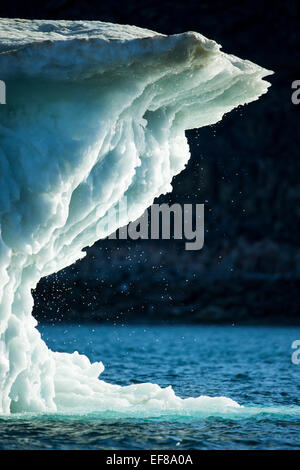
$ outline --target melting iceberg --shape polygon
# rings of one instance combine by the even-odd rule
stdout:
[[[202,409],[219,410],[240,406],[228,398],[197,397],[183,400],[175,395],[171,388],[162,389],[155,384],[143,384],[124,387],[108,384],[97,378],[104,368],[101,362],[92,364],[86,356],[51,352],[42,340],[31,313],[33,304],[31,292],[41,278],[62,269],[85,255],[81,249],[110,234],[105,224],[100,223],[111,208],[118,207],[118,217],[111,231],[138,218],[156,197],[171,190],[171,178],[184,169],[189,157],[189,150],[184,130],[214,124],[235,107],[255,100],[266,91],[269,85],[263,78],[271,72],[252,63],[221,52],[219,45],[195,32],[167,36],[132,26],[122,26],[99,22],[75,21],[40,21],[0,19],[0,79],[6,83],[6,104],[0,107],[0,412],[45,412],[71,410],[103,410],[159,413],[165,410],[181,410],[187,413]],[[127,211],[120,209],[126,197]]]

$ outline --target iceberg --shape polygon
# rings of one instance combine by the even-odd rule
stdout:
[[[123,387],[106,383],[98,378],[103,370],[102,362],[92,363],[84,355],[52,352],[43,342],[32,314],[33,301],[31,293],[41,278],[58,271],[84,256],[83,248],[110,234],[102,220],[111,209],[118,208],[118,216],[110,232],[140,217],[158,195],[171,191],[171,178],[183,170],[190,156],[185,130],[214,124],[235,107],[254,101],[267,91],[270,84],[263,79],[272,72],[250,62],[222,52],[218,44],[195,32],[168,36],[133,26],[124,26],[94,21],[61,21],[0,19],[0,80],[6,84],[6,104],[0,104],[0,414],[22,412],[55,412],[96,410],[155,415],[170,410],[188,413],[204,410],[214,411],[240,407],[237,403],[226,397],[202,397],[183,399],[175,395],[171,387],[163,389],[154,384],[142,384]],[[126,199],[127,210],[122,210],[122,202]]]

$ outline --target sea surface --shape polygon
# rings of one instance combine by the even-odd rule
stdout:
[[[171,385],[180,397],[205,395],[229,397],[245,407],[235,416],[199,416],[148,418],[126,418],[111,414],[106,416],[93,414],[75,416],[45,415],[19,415],[0,418],[0,449],[7,449],[300,449],[300,365],[292,363],[292,342],[300,339],[300,327],[190,326],[153,326],[69,325],[40,325],[39,329],[48,346],[53,350],[63,352],[72,352],[76,350],[86,355],[93,361],[102,361],[106,367],[101,377],[105,381],[122,385],[147,382],[156,383],[163,387]]]

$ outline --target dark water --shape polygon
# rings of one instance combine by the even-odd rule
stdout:
[[[153,419],[109,417],[103,418],[92,414],[84,416],[19,416],[0,419],[0,448],[7,449],[187,449],[300,449],[300,443],[300,366],[292,363],[292,342],[300,338],[300,328],[217,326],[129,327],[115,326],[39,326],[43,337],[50,348],[57,351],[72,352],[76,350],[87,355],[92,360],[102,360],[106,368],[101,377],[108,382],[126,385],[133,383],[152,382],[164,387],[172,384],[177,395],[183,397],[203,395],[230,397],[245,407],[239,416],[231,419],[227,417],[178,417]]]

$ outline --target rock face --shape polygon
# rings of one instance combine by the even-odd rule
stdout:
[[[66,407],[81,408],[88,402],[93,407],[108,405],[120,409],[139,404],[139,386],[131,392],[98,381],[97,377],[103,369],[102,363],[92,364],[84,356],[52,353],[41,339],[32,314],[33,301],[31,291],[42,277],[56,272],[84,256],[83,248],[92,244],[130,221],[138,218],[157,196],[170,191],[172,178],[184,168],[190,156],[184,130],[213,124],[237,106],[251,102],[267,91],[269,83],[262,79],[272,73],[252,63],[224,53],[215,42],[192,32],[169,37],[133,27],[100,23],[8,20],[2,19],[0,23],[0,69],[7,86],[7,105],[1,107],[0,122],[0,189],[0,270],[1,280],[0,345],[1,357],[0,380],[0,412],[47,411]],[[162,394],[160,389],[154,386],[144,387],[152,408],[152,398],[165,401],[165,406],[191,406],[171,393]]]

